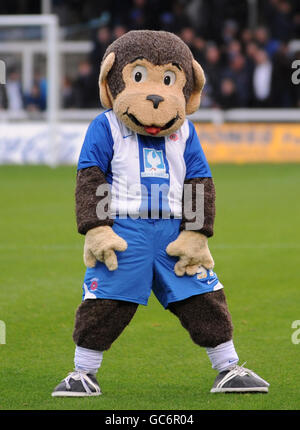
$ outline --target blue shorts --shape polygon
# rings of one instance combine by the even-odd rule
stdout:
[[[116,252],[118,260],[118,269],[110,272],[103,263],[98,262],[94,268],[87,268],[83,286],[83,299],[96,298],[114,299],[147,305],[152,290],[163,307],[167,308],[169,303],[183,300],[191,296],[214,291],[223,288],[215,273],[200,267],[196,275],[179,277],[174,272],[174,265],[178,261],[178,257],[170,257],[166,252],[167,245],[176,239],[180,232],[180,219],[139,219],[135,220],[130,218],[123,219],[117,218],[114,222],[113,229],[117,234],[126,240],[128,247],[125,252]]]

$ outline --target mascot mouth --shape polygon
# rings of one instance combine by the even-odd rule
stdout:
[[[129,113],[127,108],[127,111],[122,115],[125,115],[135,124],[140,127],[143,127],[148,134],[155,135],[162,131],[172,127],[176,121],[181,118],[180,117],[178,113],[177,113],[175,117],[169,121],[163,126],[162,127],[154,125],[145,125],[140,122],[133,114]]]

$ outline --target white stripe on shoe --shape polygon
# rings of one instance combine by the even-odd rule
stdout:
[[[64,380],[66,388],[65,390],[53,391],[52,396],[55,397],[74,397],[93,396],[97,396],[102,394],[99,386],[92,381],[87,374],[87,372],[79,370],[75,370],[75,371],[70,373]],[[76,381],[80,381],[85,391],[74,391],[76,390],[71,391],[70,378]],[[94,391],[91,390],[94,389]]]
[[[256,373],[251,370],[243,367],[245,363],[241,366],[235,365],[228,369],[228,373],[220,380],[216,386],[211,389],[210,393],[225,392],[268,392],[269,383],[262,378],[257,375]],[[247,376],[251,376],[265,385],[259,386],[259,385],[247,387],[231,387],[229,386],[225,387],[223,386],[236,377],[242,377]]]

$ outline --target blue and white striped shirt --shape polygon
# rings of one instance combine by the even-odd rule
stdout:
[[[78,162],[78,170],[97,165],[105,175],[107,181],[111,186],[111,209],[112,215],[137,215],[144,211],[158,209],[162,213],[168,213],[175,217],[181,217],[183,188],[185,179],[200,177],[211,177],[211,172],[192,122],[186,119],[180,129],[166,137],[155,137],[140,135],[129,129],[120,121],[111,109],[95,117],[88,128]]]

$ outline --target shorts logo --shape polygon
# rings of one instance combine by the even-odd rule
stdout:
[[[216,279],[211,279],[213,280],[207,281],[207,284],[209,285],[216,281]]]
[[[197,279],[203,279],[207,278],[207,273],[206,269],[202,266],[200,266],[197,271]]]
[[[163,150],[157,150],[150,148],[143,148],[144,168],[144,172],[140,172],[142,177],[154,177],[167,178],[170,176],[166,172],[166,168],[163,156]]]
[[[92,291],[93,291],[97,290],[98,286],[98,278],[95,278],[91,280],[90,289]]]

